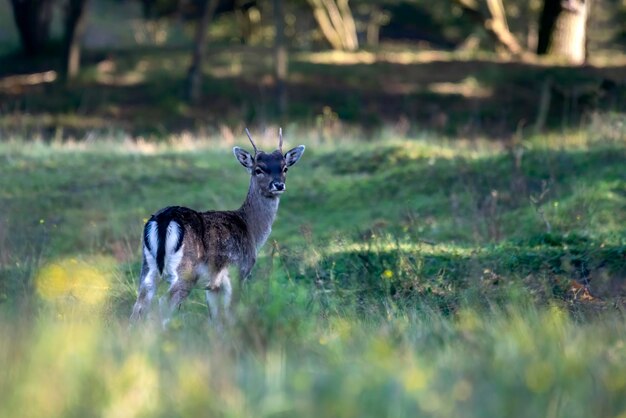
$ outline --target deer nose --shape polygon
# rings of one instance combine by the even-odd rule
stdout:
[[[272,188],[277,191],[284,191],[285,189],[285,183],[283,182],[274,181],[272,184],[273,187]]]

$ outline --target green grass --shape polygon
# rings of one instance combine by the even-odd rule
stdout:
[[[526,138],[508,148],[490,141],[459,142],[418,138],[386,138],[365,145],[349,139],[340,144],[321,143],[309,133],[288,141],[308,144],[303,160],[289,172],[288,186],[269,242],[262,250],[250,284],[238,290],[234,324],[220,334],[207,324],[202,291],[195,290],[166,331],[151,323],[129,330],[127,319],[136,294],[142,224],[151,213],[164,205],[179,204],[198,209],[235,209],[245,197],[248,178],[227,147],[214,141],[133,144],[109,138],[74,144],[7,142],[0,145],[0,360],[0,416],[109,416],[348,417],[483,416],[626,417],[626,225],[626,137],[606,125],[565,135]]]

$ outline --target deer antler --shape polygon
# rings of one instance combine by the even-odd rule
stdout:
[[[279,128],[279,149],[282,155],[283,136],[282,138],[282,128]]]
[[[253,147],[255,155],[256,157],[257,152],[257,148],[254,142],[248,129],[249,128],[245,128],[245,131]]]

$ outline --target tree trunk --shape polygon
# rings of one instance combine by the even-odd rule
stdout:
[[[249,8],[245,7],[246,6],[245,1],[235,1],[234,9],[235,15],[241,38],[241,44],[248,44],[251,42],[253,33],[253,23],[250,16],[249,12]]]
[[[388,22],[388,17],[382,10],[379,5],[372,5],[370,12],[369,20],[367,24],[366,33],[367,46],[372,47],[376,47],[379,45],[380,35],[380,28]]]
[[[350,0],[308,0],[313,10],[314,17],[318,24],[322,33],[333,49],[353,51],[359,48],[355,22],[348,2]]]
[[[154,14],[155,8],[155,1],[153,0],[141,0],[142,10],[142,15],[144,20],[149,20],[155,17],[155,12]]]
[[[195,36],[194,45],[192,56],[192,62],[188,72],[186,83],[187,84],[185,93],[188,100],[192,103],[197,103],[201,97],[202,65],[207,43],[207,33],[208,25],[212,18],[220,0],[203,0],[201,6],[201,17],[197,24]]]
[[[84,33],[86,25],[86,18],[87,0],[67,0],[65,22],[63,46],[63,76],[66,81],[70,81],[76,77],[80,70],[81,43]]]
[[[544,0],[544,6],[539,23],[539,35],[537,51],[538,55],[545,55],[563,58],[573,64],[581,64],[585,62],[586,27],[589,5],[589,0]]]
[[[15,23],[18,30],[23,51],[29,56],[33,56],[38,54],[42,51],[49,39],[50,33],[50,25],[52,18],[52,0],[11,0]]]
[[[288,71],[288,54],[284,38],[284,17],[283,0],[273,0],[274,12],[274,20],[276,33],[275,38],[275,65],[276,87],[276,98],[278,106],[278,111],[281,116],[285,114],[287,110],[287,99],[286,82]]]
[[[501,0],[487,0],[487,4],[489,13],[486,16],[479,7],[477,2],[470,0],[454,0],[462,9],[465,14],[483,26],[486,31],[496,43],[502,46],[513,55],[523,57],[527,57],[530,53],[523,48],[509,29],[503,5]]]

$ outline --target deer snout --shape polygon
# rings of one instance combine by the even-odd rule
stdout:
[[[281,192],[285,190],[285,183],[280,181],[273,181],[271,184],[271,190],[274,191]]]

